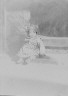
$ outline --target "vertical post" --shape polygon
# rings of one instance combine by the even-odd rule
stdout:
[[[4,26],[4,0],[0,0],[0,53],[3,52],[4,48],[4,34],[3,30]]]
[[[6,4],[6,0],[4,0],[4,36],[5,34],[4,39],[4,47],[5,53],[7,50],[7,28],[6,30],[7,26],[7,17]]]
[[[6,13],[6,0],[2,0],[2,23],[3,21],[2,28],[2,32],[3,34],[2,35],[3,39],[2,37],[3,42],[2,40],[2,46],[3,52],[6,52],[7,48],[6,35],[6,27],[7,21],[6,23],[7,19],[6,21],[7,18]]]

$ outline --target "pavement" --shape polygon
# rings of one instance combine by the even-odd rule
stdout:
[[[48,64],[46,59],[44,64],[43,62],[39,63],[36,61],[32,63],[25,65],[17,64],[11,60],[11,58],[6,54],[0,54],[0,82],[1,80],[0,85],[1,85],[0,87],[1,91],[0,89],[0,94],[4,95],[4,94],[8,95],[23,96],[68,96],[68,67],[67,65],[68,61],[65,61],[67,60],[67,56],[68,56],[67,54],[54,54],[48,53],[50,54],[46,54],[52,58],[52,61],[55,60],[53,61],[57,60],[58,63],[58,59],[60,60],[61,57],[61,61],[63,58],[66,63],[65,65],[57,63],[52,63],[51,60]],[[48,61],[50,60],[49,58]],[[64,59],[66,58],[66,60]]]

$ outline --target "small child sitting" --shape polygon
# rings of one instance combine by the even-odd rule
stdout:
[[[45,55],[45,47],[42,40],[37,34],[36,28],[38,28],[34,25],[33,24],[30,28],[30,30],[28,34],[28,37],[30,37],[24,40],[28,42],[25,44],[24,45],[20,50],[18,54],[19,58],[20,58],[18,62],[19,63],[26,64],[32,60],[36,59],[37,56],[41,55]]]

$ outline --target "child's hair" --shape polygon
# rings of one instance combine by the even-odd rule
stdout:
[[[31,37],[30,36],[29,33],[30,35],[30,30],[28,28],[27,33],[27,37]]]

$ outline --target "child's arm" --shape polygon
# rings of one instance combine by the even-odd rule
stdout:
[[[28,37],[24,39],[26,40],[24,41],[29,41],[31,39]]]
[[[25,41],[29,41],[30,40],[25,38]]]
[[[40,53],[41,55],[45,55],[45,47],[43,42],[41,38],[38,38],[38,43],[40,46]]]

